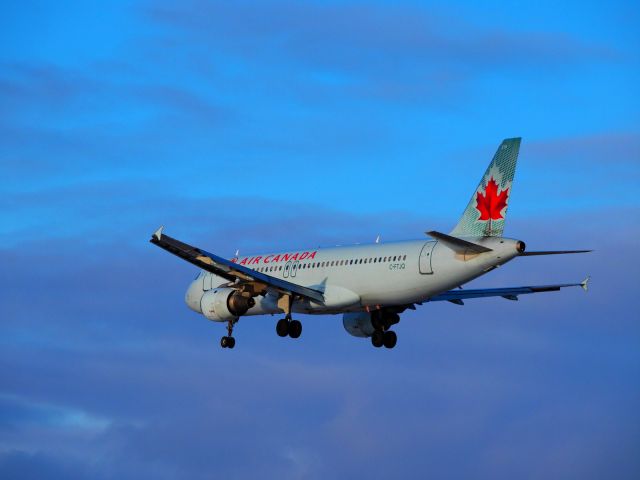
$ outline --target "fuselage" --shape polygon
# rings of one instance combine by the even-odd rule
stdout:
[[[296,300],[291,308],[295,312],[319,314],[362,311],[376,308],[380,306],[402,306],[426,301],[431,297],[461,285],[518,256],[517,240],[498,237],[472,238],[472,241],[492,249],[486,253],[456,252],[441,242],[435,241],[416,240],[323,248],[246,256],[233,259],[239,264],[274,277],[324,292],[325,302],[321,304],[306,300]],[[200,302],[205,291],[230,284],[224,278],[202,271],[189,287],[185,297],[186,304],[194,311],[202,313]],[[277,305],[278,296],[276,292],[256,297],[255,304],[245,315],[275,314],[283,312]]]

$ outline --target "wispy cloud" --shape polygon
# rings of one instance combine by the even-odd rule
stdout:
[[[308,2],[289,2],[283,1],[253,4],[194,1],[180,6],[165,4],[148,6],[148,16],[159,24],[182,33],[177,39],[180,45],[198,45],[193,51],[203,63],[215,64],[216,54],[230,53],[268,68],[284,68],[290,75],[291,69],[315,72],[303,78],[294,73],[296,80],[286,83],[295,90],[302,90],[304,83],[315,84],[323,95],[321,85],[344,91],[352,96],[372,96],[391,99],[436,100],[444,94],[454,96],[461,93],[470,77],[506,69],[546,69],[561,70],[588,61],[610,62],[620,56],[612,47],[579,39],[566,34],[541,31],[524,32],[480,27],[449,10],[413,5],[369,5]]]

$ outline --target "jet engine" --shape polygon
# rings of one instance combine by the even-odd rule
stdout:
[[[345,313],[343,316],[343,325],[346,331],[353,336],[360,337],[371,337],[375,329],[374,328],[372,323],[371,314],[366,312],[358,312],[356,313]]]
[[[255,305],[255,300],[251,297],[246,297],[242,295],[237,291],[231,288],[216,288],[205,292],[201,299],[201,309],[204,316],[210,320],[222,322],[236,319],[244,314]]]
[[[397,324],[400,319],[398,314],[389,310],[382,309],[376,310],[370,313],[365,312],[347,313],[343,315],[343,324],[346,331],[350,334],[357,337],[371,337],[376,330],[381,331],[387,331],[393,325]]]

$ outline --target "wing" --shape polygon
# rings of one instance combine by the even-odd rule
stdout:
[[[557,284],[553,285],[531,286],[484,289],[467,289],[451,290],[432,297],[427,301],[448,301],[456,304],[463,305],[463,299],[490,297],[502,297],[509,300],[518,300],[519,295],[536,293],[554,291],[558,291],[562,288],[580,286],[586,291],[588,287],[589,277],[579,283]]]
[[[269,287],[281,293],[293,295],[312,300],[318,303],[324,303],[324,296],[322,292],[261,273],[237,264],[231,261],[187,244],[162,233],[163,226],[152,235],[150,242],[187,261],[207,271],[231,281],[239,283],[252,284],[260,290]]]

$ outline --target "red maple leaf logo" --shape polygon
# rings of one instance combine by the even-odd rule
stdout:
[[[509,187],[498,194],[498,186],[492,175],[486,186],[484,195],[479,191],[476,198],[477,204],[476,208],[480,213],[479,220],[487,221],[488,220],[496,220],[503,219],[501,212],[507,205]]]

